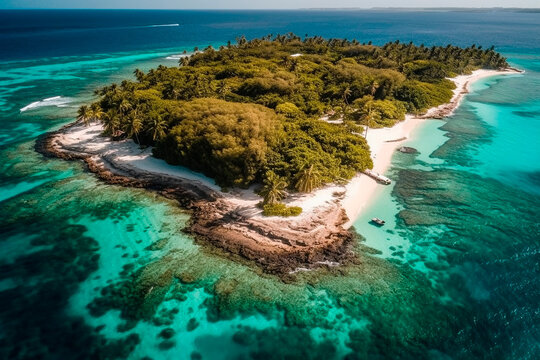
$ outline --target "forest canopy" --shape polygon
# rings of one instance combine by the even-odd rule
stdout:
[[[228,185],[247,186],[257,179],[258,171],[267,161],[268,154],[276,145],[280,137],[284,137],[283,126],[275,112],[260,105],[227,102],[223,100],[203,98],[190,101],[179,107],[176,120],[170,123],[171,129],[155,149],[154,155],[161,157],[171,164],[181,164],[189,167],[197,171],[205,172],[214,178],[217,183]]]
[[[188,54],[180,60],[179,66],[170,67],[160,66],[147,72],[135,71],[136,81],[128,80],[98,90],[99,99],[89,106],[82,106],[79,112],[79,119],[99,119],[104,125],[105,133],[118,139],[130,137],[140,144],[154,146],[154,154],[172,164],[183,165],[211,176],[222,186],[247,186],[268,180],[268,175],[286,187],[306,191],[305,183],[317,185],[349,179],[357,172],[372,167],[368,146],[361,134],[361,124],[373,127],[391,126],[404,118],[406,112],[419,113],[450,100],[454,86],[447,78],[482,68],[495,69],[507,67],[506,59],[490,48],[473,45],[466,48],[416,45],[393,42],[381,46],[342,39],[325,39],[319,36],[300,38],[292,33],[249,40],[242,37],[218,49],[208,48]],[[329,124],[324,118],[343,119],[343,124]]]

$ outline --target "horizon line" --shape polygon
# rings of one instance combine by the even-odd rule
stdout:
[[[38,8],[40,7],[26,8],[22,7],[18,8],[0,8],[0,10],[140,10],[145,11],[154,10],[158,11],[163,10],[208,11],[214,10],[217,11],[228,11],[232,10],[243,11],[257,10],[261,11],[284,10],[289,10],[293,11],[298,10],[366,10],[540,10],[540,6],[536,7],[368,7],[324,7],[302,8]]]

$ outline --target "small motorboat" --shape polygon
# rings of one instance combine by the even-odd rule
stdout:
[[[413,154],[417,153],[418,152],[415,148],[403,146],[399,148],[398,151],[402,153]]]
[[[376,218],[371,219],[371,223],[375,224],[379,226],[383,226],[385,223],[385,221],[381,219],[374,217]]]

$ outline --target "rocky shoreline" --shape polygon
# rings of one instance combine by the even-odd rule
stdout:
[[[351,222],[347,214],[353,218],[359,214],[349,209],[361,209],[376,185],[366,177],[354,180],[344,189],[347,196],[337,194],[327,196],[315,207],[294,218],[264,217],[254,214],[256,200],[243,201],[241,194],[236,199],[200,181],[149,170],[139,166],[128,166],[131,160],[117,161],[119,157],[137,158],[137,150],[129,147],[127,140],[114,142],[102,136],[100,126],[88,132],[82,124],[75,122],[56,131],[45,134],[36,141],[35,149],[43,155],[68,160],[81,160],[85,162],[87,169],[109,184],[149,189],[177,202],[181,207],[191,212],[192,216],[184,231],[194,236],[199,243],[209,245],[256,264],[265,272],[285,277],[300,270],[356,262],[359,257],[351,250],[357,234],[347,229]],[[452,79],[456,84],[454,95],[449,103],[430,109],[423,115],[415,117],[407,114],[407,120],[391,129],[376,129],[371,132],[370,149],[378,155],[375,167],[384,172],[399,141],[407,138],[402,136],[397,140],[382,140],[382,136],[397,139],[391,134],[373,137],[377,131],[391,131],[401,126],[396,132],[402,135],[409,132],[403,124],[415,121],[411,128],[422,119],[448,117],[456,109],[474,81],[490,76],[522,72],[517,69],[510,68],[501,70],[478,70],[469,75],[462,75]],[[378,143],[384,143],[384,147],[373,146]],[[115,151],[124,155],[114,155]]]
[[[108,184],[148,189],[156,192],[170,199],[178,201],[179,205],[191,213],[191,217],[184,231],[194,236],[199,243],[217,247],[234,256],[238,256],[255,264],[266,273],[286,277],[299,270],[355,262],[357,258],[351,248],[357,234],[342,227],[349,220],[337,198],[333,204],[317,210],[298,221],[275,217],[263,219],[245,214],[245,209],[230,201],[219,192],[199,183],[160,174],[155,174],[120,166],[108,160],[106,154],[95,153],[75,146],[69,146],[62,142],[62,137],[81,124],[76,122],[65,126],[56,131],[44,134],[36,141],[35,150],[45,156],[59,158],[66,160],[81,160],[86,164],[86,168]]]

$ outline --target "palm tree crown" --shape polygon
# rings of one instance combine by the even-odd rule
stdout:
[[[105,115],[101,107],[98,103],[92,103],[90,107],[92,119],[96,121],[97,121],[101,120],[104,115]]]
[[[129,137],[131,137],[135,136],[138,144],[139,143],[140,144],[138,137],[138,135],[142,128],[142,121],[138,115],[138,111],[132,111],[128,121],[125,125],[124,131],[126,132]]]
[[[89,126],[91,121],[93,117],[93,112],[91,108],[86,105],[84,105],[80,107],[78,111],[77,120],[83,122],[85,126]]]
[[[365,137],[367,140],[367,135],[369,127],[372,121],[373,121],[376,114],[376,111],[372,108],[371,104],[368,104],[368,107],[366,112],[364,116],[364,118],[366,121]]]
[[[285,188],[288,186],[284,179],[280,177],[272,171],[268,171],[266,174],[266,177],[264,181],[264,185],[261,194],[264,197],[263,204],[268,204],[272,205],[277,203],[286,196]]]
[[[109,135],[114,136],[112,137],[116,136],[120,126],[120,120],[118,116],[118,113],[114,110],[110,110],[110,111],[104,114],[103,115],[100,120],[104,127],[104,132]]]
[[[161,117],[161,116],[157,115],[151,119],[148,130],[150,134],[152,137],[153,141],[156,141],[161,139],[165,136],[166,124],[165,120]]]
[[[313,165],[308,166],[310,167],[306,167],[300,171],[298,175],[298,179],[294,187],[300,192],[304,192],[308,193],[320,185],[321,181],[320,177],[320,173],[315,169]]]
[[[347,86],[344,91],[343,94],[343,98],[345,102],[346,105],[349,105],[348,100],[349,97],[351,96],[352,92],[349,86]]]
[[[128,115],[126,114],[132,109],[132,105],[131,104],[128,100],[124,99],[123,99],[120,104],[119,107],[120,112],[124,115]]]

